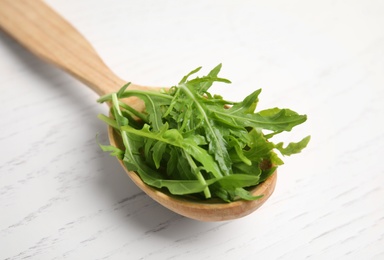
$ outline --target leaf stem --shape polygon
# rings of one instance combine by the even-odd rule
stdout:
[[[141,113],[135,109],[125,103],[121,101],[119,101],[119,106],[123,108],[138,118],[147,123],[148,123],[148,118],[145,114]]]
[[[123,116],[120,109],[119,105],[119,101],[116,93],[112,93],[112,102],[113,108],[115,111],[117,119],[116,117],[116,120],[120,131],[121,126],[124,126],[121,124],[121,120],[118,119],[123,117]],[[125,147],[127,148],[129,147],[129,143],[127,133],[123,131],[121,131],[122,140]]]
[[[204,194],[207,199],[212,197],[208,186],[205,179],[202,174],[201,172],[194,161],[190,155],[183,150],[183,152],[185,156],[186,157],[188,162],[193,170],[194,174],[195,173],[198,180],[202,185],[206,186],[206,187],[203,192],[204,192]]]

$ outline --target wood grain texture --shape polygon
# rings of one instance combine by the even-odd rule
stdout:
[[[99,133],[101,143],[108,143],[106,127],[95,118],[97,113],[107,113],[107,107],[96,104],[96,95],[68,76],[35,58],[4,33],[0,31],[0,101],[2,105],[0,112],[0,259],[256,259],[384,259],[384,168],[381,163],[381,155],[384,148],[384,128],[381,122],[383,112],[384,59],[383,4],[378,1],[298,1],[294,2],[221,1],[219,6],[216,1],[112,1],[64,1],[48,0],[48,4],[64,16],[86,36],[110,68],[123,78],[148,85],[168,86],[177,83],[185,73],[200,65],[207,70],[220,62],[224,63],[222,76],[231,79],[234,84],[216,89],[222,95],[235,100],[261,86],[260,109],[273,106],[288,107],[309,115],[307,124],[287,135],[287,139],[294,141],[306,134],[312,134],[311,145],[301,155],[285,158],[285,165],[280,167],[278,184],[273,195],[259,211],[236,221],[215,223],[202,223],[180,217],[154,202],[134,185],[114,159],[100,151],[95,141],[95,134]]]
[[[77,78],[95,91],[98,95],[104,95],[114,91],[126,83],[126,82],[115,75],[104,63],[86,39],[82,37],[77,30],[42,1],[38,0],[31,1],[27,0],[20,0],[16,1],[8,0],[0,0],[0,26],[5,31],[11,35],[32,52],[43,59],[63,69]]]

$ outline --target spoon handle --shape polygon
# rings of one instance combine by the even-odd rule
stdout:
[[[69,73],[95,91],[98,95],[102,95],[113,92],[126,83],[126,82],[115,75],[105,64],[88,41],[70,24],[62,17],[43,2],[39,0],[0,0],[0,27],[25,47],[41,58],[55,65]]]

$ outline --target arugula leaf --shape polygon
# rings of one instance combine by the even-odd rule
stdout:
[[[110,155],[113,156],[114,156],[121,160],[122,158],[123,160],[124,155],[124,151],[123,151],[118,148],[111,145],[103,145],[99,144],[99,146],[102,150],[106,152],[110,152]]]
[[[241,102],[235,104],[225,112],[232,114],[237,114],[241,113],[248,114],[253,113],[256,108],[257,104],[259,100],[258,97],[261,92],[261,89],[259,89],[253,92],[249,95]]]
[[[276,153],[287,156],[301,152],[310,142],[310,135],[296,143],[292,142],[285,146],[283,142],[275,144],[270,139],[282,132],[289,131],[306,121],[307,117],[289,109],[274,108],[256,111],[261,89],[253,91],[240,102],[227,101],[222,96],[209,94],[209,88],[216,82],[230,83],[230,81],[218,76],[221,69],[221,63],[206,76],[188,79],[200,71],[201,67],[193,70],[181,79],[177,85],[159,92],[129,89],[129,83],[125,85],[117,92],[100,97],[97,102],[108,102],[112,104],[110,117],[99,114],[100,119],[113,128],[122,140],[123,147],[100,145],[101,149],[120,159],[129,170],[135,171],[146,184],[159,189],[164,189],[172,194],[198,199],[218,198],[226,202],[238,200],[258,200],[261,196],[253,196],[247,189],[255,186],[267,179],[283,161]],[[140,98],[145,104],[145,111],[138,111],[125,102],[125,98]]]
[[[215,177],[222,177],[220,170],[217,166],[212,157],[206,150],[195,144],[192,139],[184,139],[180,133],[176,129],[172,129],[168,130],[167,124],[165,124],[161,132],[151,132],[148,125],[146,125],[140,130],[135,129],[129,126],[121,127],[121,131],[129,133],[129,134],[139,136],[146,139],[153,139],[159,142],[181,148],[185,151],[195,159],[202,164],[203,168],[208,172],[212,173]]]
[[[204,107],[203,103],[199,102],[200,97],[191,91],[188,85],[183,84],[179,86],[182,91],[192,100],[197,111],[199,117],[202,121],[202,126],[205,132],[207,140],[209,141],[209,147],[208,151],[212,154],[214,154],[215,159],[224,175],[230,175],[232,171],[230,165],[231,164],[229,155],[227,149],[227,143],[225,139],[222,135],[220,131],[214,126],[213,120],[210,119],[207,111]]]
[[[283,148],[283,143],[281,142],[275,145],[275,148],[279,150],[282,155],[286,155],[288,156],[290,155],[299,153],[306,147],[310,140],[310,136],[307,136],[300,141],[296,143],[292,142],[287,145],[287,147]]]
[[[275,131],[291,131],[292,128],[306,121],[307,117],[304,115],[300,115],[293,111],[288,109],[283,109],[275,108],[261,111],[257,113],[250,114],[248,113],[232,111],[232,113],[228,113],[224,110],[220,108],[215,110],[215,117],[222,122],[228,124],[229,126],[238,125],[242,125],[246,127],[251,127]]]
[[[215,67],[215,68],[211,70],[207,76],[207,78],[209,78],[212,80],[207,81],[202,84],[199,84],[197,91],[202,94],[202,93],[206,93],[211,86],[212,86],[213,82],[212,78],[213,79],[216,78],[217,80],[217,77],[221,69],[222,65],[223,64],[220,64]],[[231,83],[227,80],[223,82],[229,83]]]
[[[249,191],[246,190],[242,187],[247,187],[259,184],[259,178],[258,176],[243,174],[233,174],[235,175],[226,176],[219,180],[213,184],[215,191],[216,195],[222,199],[227,202],[235,201],[239,198],[249,200],[255,200],[260,198],[263,196],[252,196]]]

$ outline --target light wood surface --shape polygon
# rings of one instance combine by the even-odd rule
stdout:
[[[126,82],[115,75],[103,62],[90,44],[81,36],[77,30],[42,1],[38,0],[31,1],[27,0],[0,0],[0,26],[28,49],[43,59],[65,70],[93,89],[97,94],[102,95],[113,92],[126,83]]]
[[[224,63],[221,76],[231,80],[232,84],[215,86],[213,92],[235,101],[262,87],[259,109],[277,106],[290,108],[308,115],[307,123],[284,136],[284,140],[295,141],[308,134],[313,135],[308,149],[299,155],[284,158],[285,164],[279,168],[277,185],[273,194],[259,210],[235,221],[213,222],[198,222],[175,214],[150,198],[131,181],[116,160],[99,149],[95,135],[104,144],[108,143],[107,128],[96,116],[100,113],[107,114],[109,108],[94,101],[99,97],[77,80],[37,58],[0,29],[0,187],[0,259],[256,259],[384,259],[384,169],[381,163],[384,144],[384,127],[381,121],[384,110],[384,32],[382,28],[384,7],[381,1],[303,1],[263,1],[203,0],[189,1],[153,0],[128,1],[78,0],[46,0],[47,4],[59,13],[89,40],[108,66],[122,78],[148,86],[169,86],[175,84],[192,69],[203,65],[203,75],[219,63]]]

